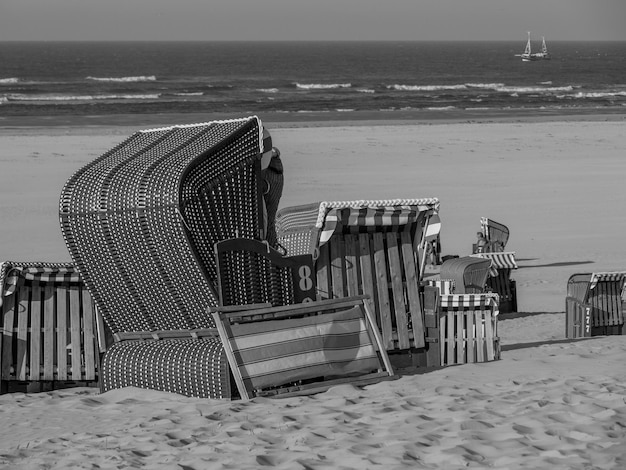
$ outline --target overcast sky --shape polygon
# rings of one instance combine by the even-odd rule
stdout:
[[[550,40],[626,40],[626,0],[0,0],[0,41],[17,40],[327,40],[525,40],[527,30],[537,37],[544,36]]]

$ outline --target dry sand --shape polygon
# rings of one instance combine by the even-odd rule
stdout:
[[[288,469],[387,468],[524,468],[591,469],[626,468],[626,337],[603,337],[580,341],[564,341],[564,303],[567,278],[575,272],[625,270],[626,192],[624,185],[626,128],[623,118],[597,119],[523,121],[406,123],[270,124],[275,143],[281,150],[287,178],[282,206],[323,200],[437,197],[441,200],[443,254],[468,254],[482,215],[506,224],[512,230],[508,248],[516,252],[520,268],[513,275],[518,284],[519,310],[536,314],[499,321],[503,350],[501,361],[453,367],[358,389],[345,385],[312,397],[236,402],[202,400],[130,388],[99,395],[95,389],[83,388],[37,394],[16,393],[0,396],[0,467],[5,468],[281,468]],[[0,128],[0,258],[6,260],[69,261],[56,217],[61,187],[73,172],[129,135],[138,128],[95,126],[89,127]]]

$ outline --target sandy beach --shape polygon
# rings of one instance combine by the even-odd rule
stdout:
[[[626,161],[623,157],[626,128],[623,115],[546,118],[527,116],[468,121],[439,119],[431,121],[314,121],[284,122],[259,116],[272,131],[275,145],[281,150],[286,179],[281,207],[326,200],[382,199],[436,197],[441,201],[442,253],[462,256],[469,254],[483,215],[507,225],[512,233],[507,248],[515,252],[520,267],[516,273],[520,312],[556,312],[564,310],[564,295],[567,278],[575,272],[619,271],[626,268],[626,252],[622,249],[626,220],[623,215],[626,199],[622,175],[626,174]],[[46,126],[42,120],[35,126],[8,124],[0,129],[0,227],[0,259],[18,261],[70,261],[58,224],[58,199],[64,183],[74,172],[138,130],[172,124],[200,122],[202,116],[176,116],[129,126],[130,117],[100,121],[93,126],[90,119],[67,121],[72,125]]]
[[[469,255],[482,215],[506,224],[512,233],[507,248],[516,252],[519,268],[515,273],[520,315],[503,316],[498,325],[503,349],[501,361],[456,366],[357,389],[344,385],[311,397],[233,402],[194,399],[160,392],[126,389],[100,394],[93,388],[77,388],[37,394],[14,393],[0,396],[0,468],[180,468],[184,469],[277,467],[286,469],[393,468],[604,469],[626,467],[626,337],[618,336],[566,342],[564,308],[567,279],[574,273],[625,270],[626,190],[624,186],[626,115],[601,116],[513,117],[502,119],[315,121],[284,121],[262,117],[282,155],[286,179],[281,207],[326,200],[438,197],[441,204],[443,254]],[[58,224],[58,199],[64,182],[79,168],[140,129],[194,121],[185,116],[185,121],[148,122],[133,127],[128,119],[75,122],[64,126],[0,121],[0,259],[14,261],[70,261]]]

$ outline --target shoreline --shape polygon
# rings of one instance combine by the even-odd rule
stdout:
[[[616,108],[551,109],[455,110],[350,111],[291,113],[274,112],[264,113],[256,113],[263,122],[274,128],[409,125],[427,125],[473,123],[524,123],[584,121],[592,122],[603,121],[626,121],[626,108]],[[30,116],[0,116],[0,133],[7,134],[27,131],[32,128],[38,134],[43,129],[81,129],[87,133],[94,128],[134,128],[141,129],[237,118],[256,114],[254,112],[242,113],[204,113],[78,115]]]

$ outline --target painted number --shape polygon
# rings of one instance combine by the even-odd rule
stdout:
[[[305,292],[311,290],[313,287],[313,282],[311,276],[312,272],[311,268],[307,265],[303,265],[298,268],[299,282],[299,287],[301,291]]]

